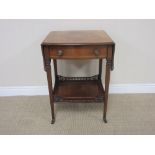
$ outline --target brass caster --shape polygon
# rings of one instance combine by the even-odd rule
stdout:
[[[106,117],[103,117],[104,124],[105,123],[107,123],[107,121]]]
[[[51,124],[54,124],[55,123],[55,119],[56,118],[52,119]]]

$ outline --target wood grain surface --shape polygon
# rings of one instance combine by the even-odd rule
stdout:
[[[113,40],[109,37],[105,31],[101,30],[88,30],[86,31],[83,30],[79,31],[53,31],[49,33],[43,42],[42,45],[77,45],[82,44],[86,45],[93,44],[97,45],[100,44],[114,44]]]

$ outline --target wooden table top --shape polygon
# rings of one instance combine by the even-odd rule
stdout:
[[[42,45],[94,45],[92,44],[99,45],[103,45],[108,44],[112,45],[114,44],[113,40],[109,37],[105,31],[101,30],[81,30],[79,31],[54,31],[50,32],[43,42],[42,41]]]

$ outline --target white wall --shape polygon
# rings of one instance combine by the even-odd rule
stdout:
[[[104,29],[111,37],[115,41],[116,45],[115,58],[115,67],[112,73],[111,78],[111,84],[118,84],[143,83],[141,84],[155,83],[155,52],[154,48],[155,42],[155,20],[0,20],[0,87],[5,86],[34,86],[47,85],[46,79],[46,75],[43,69],[43,65],[41,52],[40,45],[42,41],[48,33],[49,31],[56,30],[73,30]],[[98,65],[96,61],[76,62],[70,61],[68,62],[64,61],[59,63],[58,69],[62,74],[71,75],[92,75],[97,72],[97,65]]]

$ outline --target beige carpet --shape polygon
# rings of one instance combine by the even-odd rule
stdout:
[[[108,122],[107,124],[103,123],[102,118],[102,109],[103,105],[99,103],[56,103],[56,123],[53,125],[50,124],[51,118],[50,112],[50,108],[48,96],[21,97],[0,97],[0,134],[83,134],[115,134],[155,134],[155,94],[138,94],[134,95],[110,95],[109,98],[108,112],[107,116]]]

